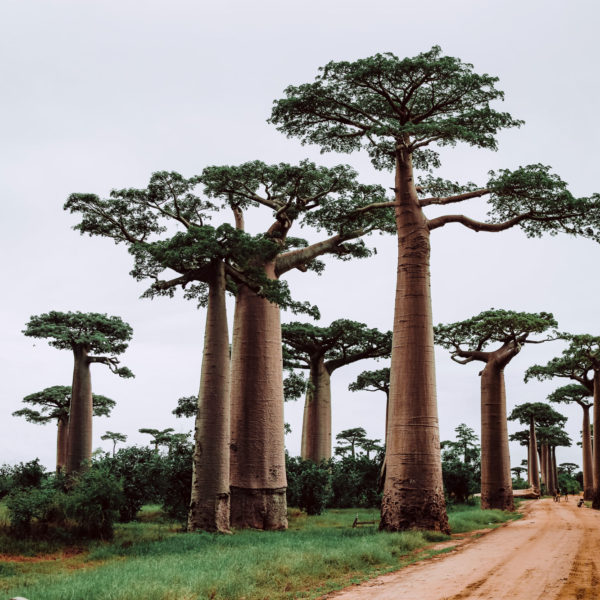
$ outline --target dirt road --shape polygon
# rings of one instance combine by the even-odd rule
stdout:
[[[600,511],[576,507],[575,497],[568,502],[555,503],[550,499],[528,501],[523,518],[456,547],[452,552],[408,567],[398,572],[382,576],[358,586],[354,586],[327,596],[336,600],[465,600],[474,599],[497,600],[501,599],[520,600],[600,600]]]

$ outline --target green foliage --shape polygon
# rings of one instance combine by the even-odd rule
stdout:
[[[500,129],[522,125],[509,115],[492,109],[492,103],[503,98],[503,93],[494,88],[497,78],[473,73],[473,66],[456,58],[443,56],[439,47],[435,47],[412,58],[400,59],[391,53],[379,54],[352,62],[331,62],[322,68],[314,83],[288,87],[285,91],[286,98],[275,101],[270,121],[289,136],[299,137],[303,143],[316,143],[325,151],[351,152],[364,147],[376,168],[391,168],[396,147],[410,137],[409,151],[414,151],[416,167],[423,168],[440,165],[437,154],[423,149],[430,144],[451,145],[461,141],[473,146],[496,149],[495,136]]]
[[[571,495],[575,495],[579,494],[582,488],[579,481],[572,475],[568,473],[559,471],[558,478],[558,486],[562,493],[567,493]]]
[[[30,536],[34,523],[38,526],[38,536],[40,530],[46,534],[48,522],[53,521],[63,522],[64,518],[63,503],[63,494],[47,482],[45,485],[35,488],[31,487],[25,488],[16,488],[6,497],[6,506],[8,510],[11,531],[14,536]]]
[[[171,412],[178,418],[184,417],[188,418],[195,417],[197,413],[198,407],[198,397],[196,396],[179,397],[177,407]]]
[[[189,509],[192,481],[193,448],[193,444],[186,440],[179,440],[171,445],[168,454],[161,459],[162,469],[161,503],[163,509],[168,516],[182,523],[186,522]]]
[[[594,394],[588,389],[588,388],[580,384],[568,384],[557,389],[549,395],[547,399],[551,402],[556,403],[570,403],[574,402],[583,407],[591,406],[593,403],[587,399]]]
[[[293,370],[289,369],[286,376],[283,381],[284,398],[285,402],[299,400],[306,391],[310,383],[303,375],[302,373],[298,373]]]
[[[288,505],[300,508],[310,515],[317,515],[321,514],[333,496],[331,482],[332,476],[330,466],[327,461],[317,464],[309,460],[303,460],[299,457],[291,458],[286,455],[286,467],[288,478],[287,499]]]
[[[390,367],[371,371],[364,371],[358,375],[357,379],[353,383],[349,384],[348,389],[351,391],[383,391],[387,396],[389,395]]]
[[[508,343],[521,344],[529,342],[528,337],[533,334],[540,334],[558,325],[551,313],[534,313],[518,312],[493,308],[465,321],[445,325],[441,324],[434,327],[435,343],[457,354],[461,351],[481,351],[493,343],[507,344]]]
[[[455,428],[456,436],[456,441],[441,441],[442,473],[445,493],[448,503],[462,503],[467,502],[470,496],[479,491],[481,475],[481,464],[480,447],[477,443],[478,439],[473,429],[462,423]]]
[[[40,488],[47,477],[44,467],[39,462],[38,458],[25,463],[22,462],[16,465],[12,466],[5,464],[0,467],[0,499],[13,490],[18,490],[34,488]]]
[[[42,315],[32,316],[23,331],[24,335],[31,337],[48,339],[51,346],[60,349],[73,349],[78,346],[85,347],[88,351],[108,353],[112,355],[118,355],[125,351],[132,336],[132,328],[119,317],[96,313],[66,312],[51,311]]]
[[[539,402],[533,403],[524,403],[516,406],[512,411],[508,417],[509,420],[518,420],[521,424],[525,424],[529,425],[531,417],[536,425],[539,426],[549,427],[553,425],[557,425],[564,426],[567,420],[567,418],[552,408],[547,404]]]
[[[376,456],[368,459],[366,455],[350,456],[345,456],[332,461],[332,483],[333,497],[329,505],[337,508],[360,507],[379,507],[381,500],[381,493],[379,487],[381,470],[384,454],[381,450]]]

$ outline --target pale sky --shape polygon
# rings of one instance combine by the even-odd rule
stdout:
[[[599,88],[597,37],[600,11],[596,2],[443,0],[402,1],[310,0],[301,3],[261,0],[212,3],[177,0],[165,1],[4,0],[0,6],[0,149],[1,247],[4,269],[0,324],[0,465],[39,458],[48,469],[54,468],[56,428],[37,426],[11,416],[26,395],[53,385],[70,385],[73,357],[20,334],[30,316],[51,310],[103,312],[120,316],[134,327],[134,339],[121,361],[136,373],[135,380],[118,379],[100,365],[93,365],[93,389],[119,402],[111,417],[94,420],[94,447],[111,448],[99,438],[107,430],[126,433],[129,443],[147,443],[148,436],[136,432],[141,426],[191,431],[192,421],[175,419],[171,413],[179,397],[198,392],[205,313],[182,299],[139,300],[145,287],[128,276],[132,264],[125,248],[105,239],[82,237],[70,228],[78,221],[61,207],[72,191],[107,195],[112,188],[144,187],[155,170],[175,170],[189,178],[209,165],[236,164],[250,160],[296,163],[306,157],[324,165],[349,164],[358,170],[362,182],[392,186],[392,174],[374,171],[365,155],[324,155],[282,135],[266,122],[273,102],[287,85],[309,82],[329,60],[352,60],[388,50],[404,58],[440,45],[445,53],[474,64],[476,71],[498,76],[506,98],[501,108],[526,121],[524,127],[501,133],[498,153],[460,147],[444,151],[440,177],[485,183],[487,171],[535,163],[550,164],[579,197],[600,191],[596,176],[599,161],[597,111]],[[600,246],[589,241],[561,236],[529,240],[516,230],[497,234],[475,233],[454,224],[432,233],[432,292],[435,323],[463,320],[491,307],[535,312],[552,311],[564,331],[599,334],[598,302]],[[328,260],[324,276],[296,273],[288,278],[294,296],[320,306],[323,326],[338,318],[350,318],[384,330],[391,329],[396,259],[394,238],[372,237],[378,256],[349,264]],[[478,365],[458,366],[439,348],[437,378],[441,439],[454,439],[454,429],[461,421],[480,432]],[[367,361],[336,371],[333,378],[333,432],[362,425],[371,438],[383,438],[384,394],[350,393],[346,388],[361,370],[384,367],[386,362]],[[507,405],[541,400],[566,381],[522,384],[524,369],[559,354],[562,346],[556,342],[525,348],[506,370]],[[302,402],[286,405],[286,418],[294,431],[285,438],[291,455],[299,454]],[[581,409],[558,406],[569,418],[566,430],[575,440],[581,428]],[[558,461],[581,464],[580,449],[558,449]],[[465,214],[484,217],[485,205],[478,199],[464,206]],[[518,465],[526,452],[511,445],[511,466]],[[270,220],[249,218],[256,233]],[[299,318],[285,313],[284,321]]]

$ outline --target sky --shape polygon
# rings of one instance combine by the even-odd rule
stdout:
[[[476,72],[497,76],[506,99],[500,108],[525,121],[524,127],[500,133],[497,153],[460,146],[443,151],[439,176],[462,182],[485,183],[488,171],[536,163],[551,165],[578,197],[600,191],[596,176],[599,161],[597,105],[600,83],[596,37],[600,7],[593,1],[423,0],[419,3],[396,0],[308,0],[298,3],[265,0],[208,2],[148,0],[6,0],[0,4],[0,245],[4,273],[0,309],[0,464],[39,459],[50,470],[55,464],[55,427],[34,425],[12,415],[26,395],[54,385],[70,385],[73,356],[20,333],[30,316],[53,310],[117,314],[133,326],[134,337],[122,360],[137,376],[131,380],[117,378],[101,365],[93,365],[93,390],[118,402],[110,418],[95,418],[93,447],[109,450],[113,444],[99,439],[108,430],[126,433],[129,445],[149,442],[141,427],[190,431],[194,423],[171,415],[178,398],[198,393],[205,312],[183,298],[139,299],[146,286],[130,278],[131,260],[125,249],[106,239],[82,237],[72,229],[78,220],[61,209],[71,192],[91,192],[105,197],[113,188],[145,187],[153,171],[170,170],[192,177],[210,165],[233,165],[252,160],[297,163],[306,157],[322,165],[350,164],[359,172],[361,182],[392,186],[392,174],[374,170],[365,154],[335,155],[287,138],[266,122],[274,99],[282,97],[285,86],[312,81],[319,67],[332,60],[354,60],[382,51],[410,57],[440,44],[444,53],[473,64]],[[599,334],[600,248],[591,241],[563,236],[528,239],[518,231],[478,234],[454,224],[432,233],[432,290],[434,323],[460,321],[492,307],[554,314],[562,331]],[[395,279],[396,248],[393,236],[368,238],[378,255],[366,260],[340,263],[328,258],[325,274],[292,273],[287,279],[295,297],[319,305],[322,325],[348,317],[385,331],[391,328]],[[441,439],[454,439],[454,428],[462,422],[480,432],[478,364],[457,365],[439,348],[436,367]],[[348,392],[348,386],[362,370],[386,367],[386,362],[364,361],[337,371],[332,378],[333,433],[362,425],[370,438],[383,438],[385,403],[384,394]],[[542,400],[565,381],[523,383],[524,370],[561,353],[560,341],[526,347],[506,368],[507,406]],[[293,430],[285,439],[291,455],[299,454],[303,402],[286,404],[286,420]],[[575,441],[581,428],[581,408],[559,407],[569,419],[565,429]],[[479,199],[460,206],[468,216],[485,217],[485,202]],[[581,463],[580,448],[558,449],[558,462]],[[258,215],[248,215],[249,231],[258,234],[268,221]],[[516,467],[525,456],[524,448],[511,444],[511,464]],[[314,241],[315,232],[295,231]],[[284,313],[283,321],[299,319]],[[522,427],[509,422],[510,432]]]

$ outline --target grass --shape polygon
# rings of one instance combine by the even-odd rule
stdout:
[[[403,566],[435,551],[424,549],[432,542],[449,538],[439,533],[414,531],[395,533],[378,532],[376,526],[350,527],[357,514],[360,521],[377,520],[379,511],[359,509],[328,510],[321,516],[309,517],[297,510],[290,509],[290,526],[287,532],[238,531],[232,536],[176,533],[177,525],[164,522],[158,507],[145,507],[140,515],[140,522],[118,525],[113,542],[92,544],[85,553],[61,556],[59,560],[40,560],[25,562],[0,561],[0,594],[19,595],[34,600],[193,600],[199,599],[244,600],[315,598],[327,592]],[[482,511],[477,507],[457,507],[448,511],[451,524],[456,532],[495,526],[513,516],[497,511]]]

